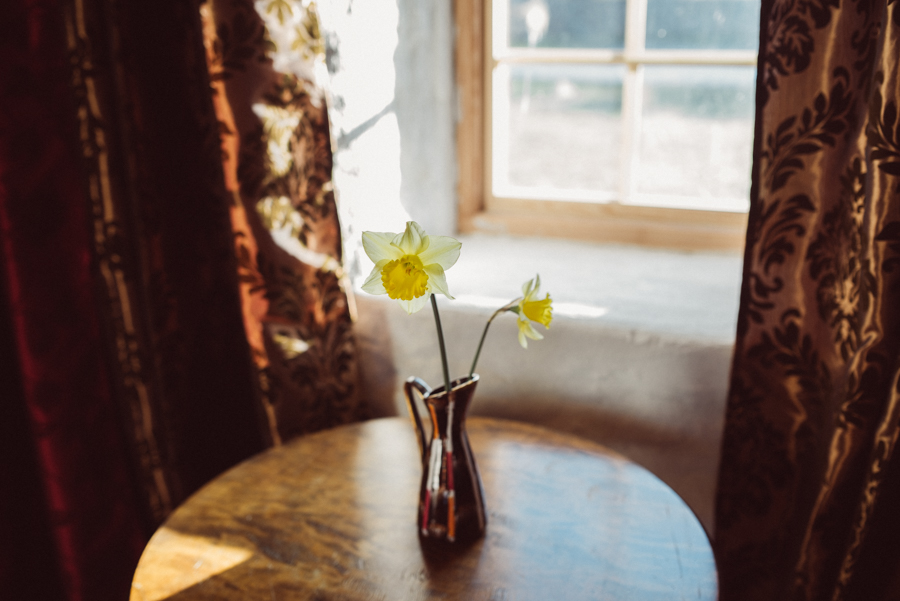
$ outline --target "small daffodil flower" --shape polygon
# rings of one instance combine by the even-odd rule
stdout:
[[[548,293],[544,299],[539,299],[540,289],[540,276],[536,275],[534,279],[530,280],[523,285],[523,297],[514,300],[495,311],[488,320],[483,331],[469,372],[470,376],[474,374],[490,324],[497,316],[507,312],[517,313],[518,338],[521,346],[527,349],[527,337],[538,341],[544,337],[535,330],[531,322],[533,321],[542,324],[548,329],[552,320],[552,302]]]
[[[523,298],[511,310],[517,314],[518,338],[520,344],[523,348],[527,348],[527,337],[536,341],[544,338],[532,325],[532,321],[542,324],[545,328],[549,328],[552,318],[552,301],[548,293],[544,299],[539,299],[540,289],[540,277],[538,274],[534,279],[530,280],[523,285]]]
[[[416,222],[408,221],[404,232],[396,234],[365,231],[362,235],[363,247],[367,256],[376,264],[362,286],[362,290],[371,294],[386,294],[391,298],[397,300],[408,314],[415,313],[424,307],[433,293],[440,293],[452,299],[449,293],[444,272],[457,262],[460,252],[461,243],[453,238],[445,236],[428,236]]]

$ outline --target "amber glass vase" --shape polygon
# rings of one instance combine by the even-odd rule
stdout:
[[[484,536],[486,521],[483,488],[466,432],[466,417],[479,377],[474,374],[451,382],[451,395],[447,394],[443,386],[432,390],[422,379],[414,378],[407,380],[404,390],[411,418],[416,429],[422,460],[423,472],[419,493],[417,524],[420,539],[424,542],[442,544],[464,544]]]

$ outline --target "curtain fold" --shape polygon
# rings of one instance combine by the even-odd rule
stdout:
[[[89,206],[83,185],[61,16],[54,2],[7,2],[0,7],[0,183],[0,272],[3,276],[0,327],[4,354],[0,366],[3,384],[2,401],[0,495],[0,598],[22,599],[104,599],[127,594],[130,575],[146,539],[138,490],[132,482],[128,446],[121,427],[101,347],[103,337],[97,312],[91,267],[92,243],[89,228]]]
[[[719,561],[722,599],[875,600],[900,597],[899,515],[900,459],[895,452],[900,415],[900,304],[900,50],[900,8],[895,0],[764,0],[762,8],[753,181],[738,330],[726,416],[717,500],[715,544]]]
[[[11,358],[0,362],[0,384],[4,385],[0,434],[0,599],[127,599],[133,570],[149,535],[183,499],[218,473],[268,446],[299,434],[366,416],[356,390],[355,350],[351,333],[352,300],[344,293],[340,234],[330,182],[331,150],[325,89],[295,67],[283,68],[270,54],[279,41],[251,2],[222,2],[221,12],[195,1],[118,2],[113,0],[10,0],[0,3],[0,346]],[[298,58],[321,51],[313,4],[282,1],[258,4],[303,26],[304,39],[295,31],[288,45]],[[250,58],[242,55],[244,34],[255,45]]]
[[[140,483],[151,523],[159,523],[182,499],[224,469],[263,448],[262,421],[247,344],[241,324],[227,197],[219,156],[218,126],[210,99],[199,11],[195,2],[114,3],[101,0],[75,0],[62,5],[80,145],[85,188],[88,192],[100,315],[107,339],[105,350]]]

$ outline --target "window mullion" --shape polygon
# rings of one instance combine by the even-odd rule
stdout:
[[[626,8],[625,45],[625,61],[627,70],[623,84],[622,113],[622,136],[621,143],[619,188],[620,202],[628,203],[636,186],[635,181],[638,156],[643,85],[643,69],[636,59],[644,53],[647,9],[647,0],[627,0]]]
[[[635,58],[643,53],[645,49],[646,21],[647,15],[647,0],[627,0],[626,5],[625,42],[625,58],[626,62],[633,62]]]
[[[505,13],[505,3],[488,0],[484,0],[484,24],[485,40],[483,85],[485,90],[483,148],[483,166],[484,170],[483,193],[485,208],[489,208],[494,192],[494,132],[497,117],[495,113],[496,92],[494,88],[495,79],[494,72],[497,65],[497,57],[507,45],[508,34],[504,37],[495,28],[495,22],[506,33],[508,20],[504,21]]]
[[[622,133],[619,163],[619,202],[628,203],[636,186],[635,181],[638,159],[643,83],[643,70],[641,66],[629,62],[623,83],[622,114]]]
[[[487,30],[491,38],[491,42],[489,46],[492,66],[496,64],[497,59],[505,54],[509,51],[509,34],[508,30],[509,18],[508,8],[509,0],[503,1],[490,1],[486,0],[486,4],[490,7],[486,12],[486,16],[489,20]]]
[[[494,149],[491,158],[491,167],[490,178],[492,183],[489,198],[493,198],[494,191],[507,189],[509,185],[509,152],[510,144],[509,139],[511,103],[510,94],[510,70],[508,65],[502,64],[495,64],[492,80],[492,98],[491,145]]]

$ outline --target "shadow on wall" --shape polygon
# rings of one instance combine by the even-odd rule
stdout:
[[[399,377],[394,361],[393,337],[388,316],[389,310],[393,308],[387,303],[360,296],[356,300],[358,311],[358,316],[354,331],[357,347],[361,384],[361,388],[368,400],[372,417],[375,418],[405,415],[405,411],[400,413],[396,401]]]

